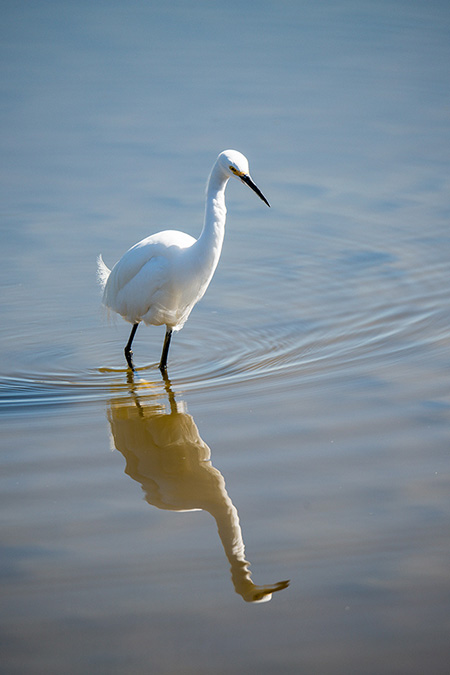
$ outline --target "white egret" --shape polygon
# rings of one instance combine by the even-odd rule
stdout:
[[[236,150],[227,150],[219,154],[210,174],[207,186],[205,215],[203,228],[198,239],[180,231],[168,230],[160,232],[143,239],[128,250],[110,271],[99,255],[98,260],[98,278],[103,290],[103,303],[107,308],[116,312],[133,325],[124,352],[128,367],[134,371],[131,346],[140,321],[148,325],[166,325],[166,331],[159,368],[165,374],[167,367],[167,360],[172,332],[182,328],[195,304],[202,298],[210,282],[219,261],[223,242],[226,217],[225,189],[229,179],[234,176],[247,185],[270,207],[267,200],[250,177],[248,159]]]

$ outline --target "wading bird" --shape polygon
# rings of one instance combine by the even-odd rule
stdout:
[[[226,150],[219,155],[212,169],[207,186],[205,215],[203,228],[198,239],[180,231],[166,230],[147,237],[130,248],[114,266],[112,270],[108,269],[100,255],[98,259],[98,278],[103,290],[103,304],[120,315],[133,326],[124,351],[129,369],[134,370],[131,346],[140,322],[150,325],[166,325],[166,331],[159,367],[162,373],[166,372],[168,354],[172,333],[182,328],[195,304],[202,298],[210,282],[219,261],[223,242],[226,217],[225,189],[229,179],[235,177],[247,185],[270,207],[270,204],[250,177],[248,159],[236,150]]]

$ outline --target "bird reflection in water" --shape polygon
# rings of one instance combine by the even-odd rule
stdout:
[[[246,602],[257,603],[269,601],[273,593],[285,589],[290,581],[284,581],[269,585],[256,585],[252,581],[244,546],[238,513],[227,492],[222,474],[212,466],[210,449],[202,439],[192,417],[183,410],[183,403],[177,404],[168,377],[165,381],[171,412],[166,413],[164,407],[156,399],[138,395],[138,388],[145,394],[146,383],[136,384],[129,373],[131,396],[113,399],[110,403],[108,415],[115,447],[122,453],[126,461],[125,473],[141,485],[148,503],[158,508],[177,512],[203,510],[211,514],[216,521],[218,532],[231,568],[231,575],[235,590]]]

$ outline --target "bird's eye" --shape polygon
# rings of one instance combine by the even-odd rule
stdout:
[[[236,168],[230,165],[229,168],[233,173],[237,174],[237,172]]]

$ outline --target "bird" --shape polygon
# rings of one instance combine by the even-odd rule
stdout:
[[[166,329],[159,367],[162,374],[166,374],[169,348],[173,332],[181,330],[195,305],[203,296],[211,281],[220,257],[223,243],[226,218],[225,191],[229,179],[237,179],[251,188],[266,205],[271,206],[251,177],[247,158],[239,151],[228,149],[219,154],[211,170],[207,184],[204,223],[198,240],[183,231],[165,230],[144,238],[129,249],[110,270],[104,262],[101,253],[97,259],[97,272],[98,280],[103,291],[102,302],[107,309],[115,312],[132,325],[130,336],[124,350],[125,358],[129,368],[134,371],[132,345],[138,326],[142,322],[147,325],[165,325]]]

